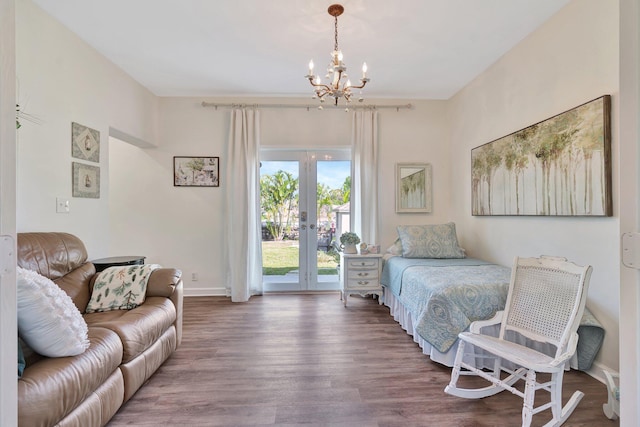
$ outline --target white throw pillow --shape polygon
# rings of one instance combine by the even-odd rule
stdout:
[[[35,351],[43,356],[54,357],[74,356],[82,353],[89,347],[88,328],[86,323],[81,314],[69,296],[51,280],[33,271],[17,267],[17,296],[18,330],[20,337]]]

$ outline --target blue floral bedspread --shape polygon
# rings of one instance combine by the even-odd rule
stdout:
[[[456,341],[459,333],[467,329],[473,321],[489,319],[498,311],[504,309],[510,280],[511,268],[472,258],[456,259],[409,259],[395,256],[386,261],[382,273],[381,282],[404,306],[413,315],[415,331],[436,349],[443,353],[449,350]],[[580,338],[578,350],[578,369],[588,370],[602,343],[604,330],[589,311],[585,310],[581,327],[578,331]]]
[[[414,326],[417,333],[440,352],[446,352],[455,342],[459,333],[465,330],[473,321],[490,318],[498,311],[504,308],[510,277],[510,268],[471,258],[457,259],[408,259],[400,257],[393,257],[386,262],[381,281],[399,300],[418,322]]]

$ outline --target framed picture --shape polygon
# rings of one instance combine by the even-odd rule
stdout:
[[[196,157],[174,156],[174,186],[187,187],[219,187],[219,157]]]
[[[611,117],[611,99],[608,94],[572,109],[471,150],[471,172],[472,216],[612,216]]]
[[[100,198],[100,168],[97,166],[89,165],[82,163],[72,162],[72,197],[89,198]]]
[[[396,163],[396,213],[430,213],[432,210],[432,170],[430,164],[422,163]]]
[[[100,134],[98,131],[74,122],[72,122],[72,157],[80,159],[99,163],[100,149]]]

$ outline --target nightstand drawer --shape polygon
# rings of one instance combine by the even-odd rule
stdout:
[[[349,260],[348,263],[348,267],[351,268],[376,268],[377,270],[379,261],[378,259],[359,259],[357,260]]]
[[[360,269],[362,270],[350,269],[348,270],[347,279],[350,280],[378,280],[378,269],[376,268],[374,269]]]
[[[366,287],[372,288],[376,288],[380,287],[378,278],[369,278],[367,279],[347,279],[346,289],[368,288]]]

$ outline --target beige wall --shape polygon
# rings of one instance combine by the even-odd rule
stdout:
[[[221,182],[221,188],[198,188],[172,187],[172,156],[221,156],[221,176],[226,165],[224,156],[230,113],[228,108],[203,108],[201,102],[283,103],[307,103],[299,99],[243,99],[161,98],[159,113],[159,138],[157,148],[141,149],[122,143],[112,143],[110,149],[110,217],[112,236],[111,251],[115,253],[134,252],[147,255],[152,262],[180,266],[186,279],[185,290],[187,294],[223,294],[225,285],[222,261],[224,216],[223,201],[226,182]],[[381,109],[379,113],[380,141],[381,201],[381,246],[390,245],[395,238],[395,226],[399,224],[448,221],[449,192],[447,128],[445,103],[441,101],[412,101],[415,107],[410,110]],[[296,148],[330,148],[350,146],[352,113],[327,108],[323,111],[287,108],[263,108],[261,112],[261,141],[263,147]],[[432,162],[435,192],[433,213],[426,215],[399,215],[395,213],[394,188],[395,162]],[[192,273],[198,273],[199,282],[191,282]],[[146,236],[131,243],[131,236]],[[392,100],[384,100],[377,103],[398,104]],[[144,174],[130,173],[134,170],[144,170]]]
[[[155,140],[157,98],[76,36],[28,0],[19,0],[16,6],[16,61],[18,89],[18,101],[26,111],[40,119],[42,124],[24,123],[18,133],[17,214],[17,231],[40,231],[63,230],[76,234],[85,242],[91,259],[108,255],[110,238],[108,209],[109,193],[108,185],[109,169],[109,126],[151,143]],[[101,136],[100,164],[88,163],[101,167],[101,195],[100,199],[72,198],[71,183],[72,161],[78,161],[71,156],[71,122],[76,122],[98,130]],[[67,214],[56,214],[56,196],[70,199],[71,212]]]
[[[462,243],[471,255],[510,265],[514,256],[538,256],[542,254],[564,256],[577,263],[594,265],[587,305],[606,329],[605,342],[597,363],[618,369],[618,315],[620,274],[619,267],[619,166],[619,152],[618,3],[595,0],[580,0],[571,3],[503,57],[450,100],[451,144],[452,215],[456,221]],[[612,130],[614,218],[509,217],[471,217],[470,150],[478,146],[579,105],[604,94],[612,94]]]

